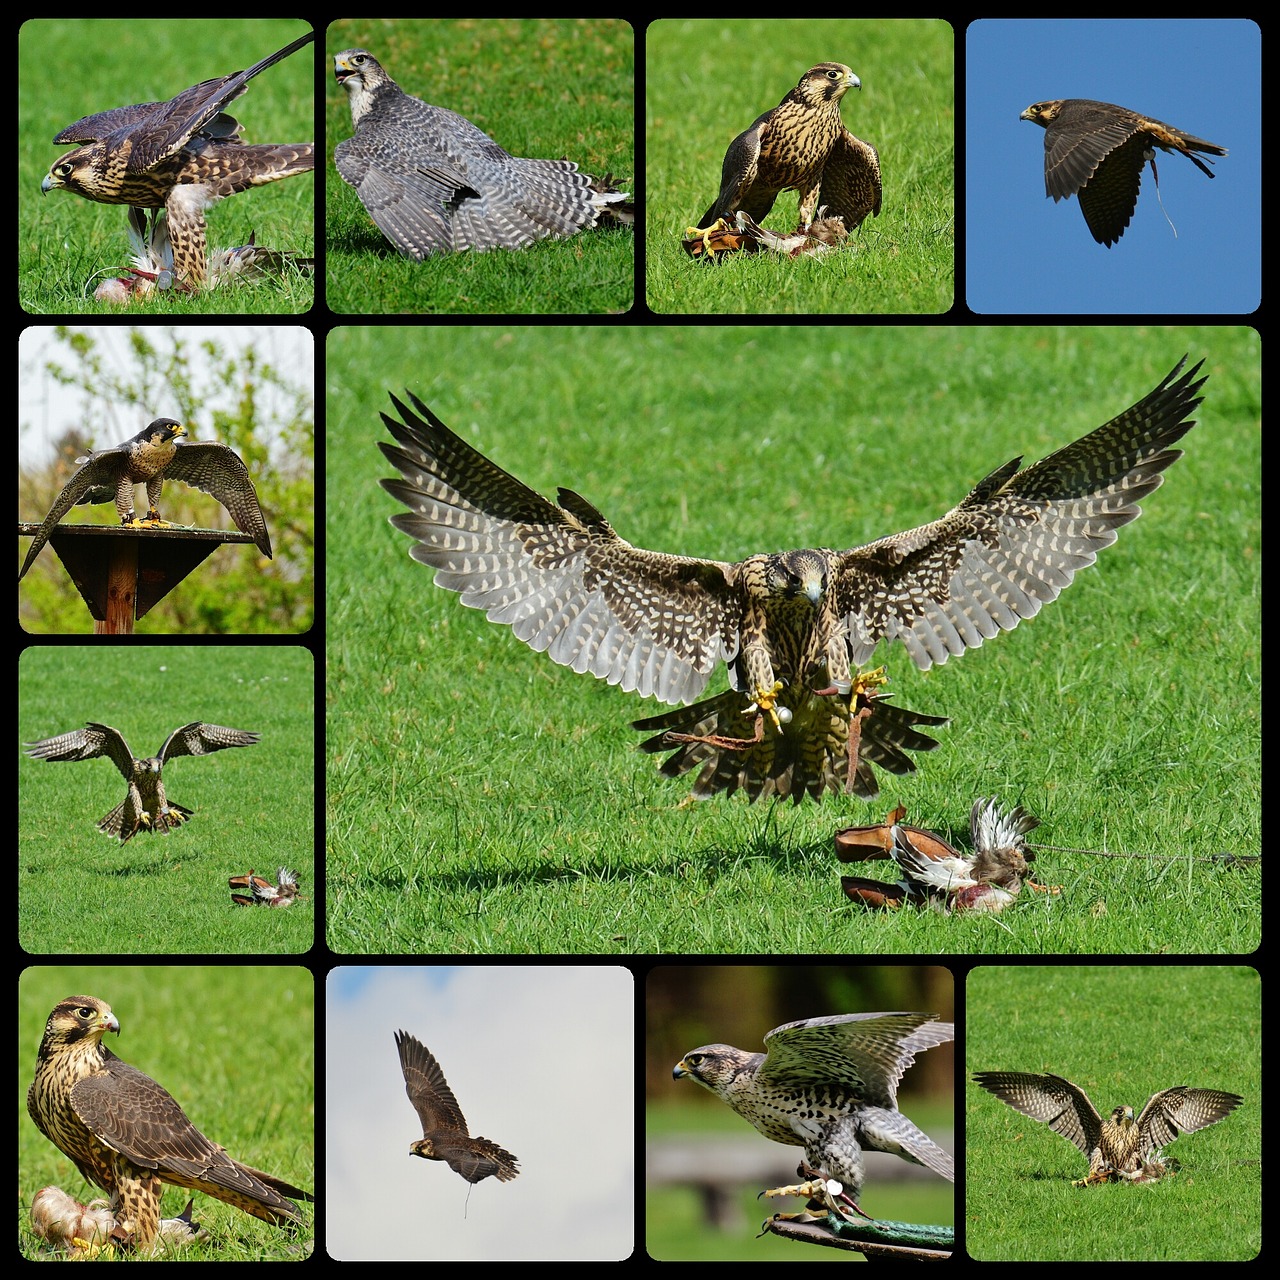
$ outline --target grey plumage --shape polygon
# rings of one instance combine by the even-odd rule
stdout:
[[[595,225],[601,210],[625,199],[625,193],[594,190],[594,180],[571,161],[515,158],[463,116],[406,94],[374,57],[363,49],[348,49],[334,56],[335,78],[348,93],[355,134],[335,148],[334,159],[340,176],[353,187],[376,225],[400,252],[417,260],[442,252],[522,247],[548,236],[565,237]]]

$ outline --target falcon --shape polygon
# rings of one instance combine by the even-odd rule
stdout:
[[[467,1123],[436,1059],[422,1043],[407,1033],[399,1030],[395,1035],[407,1094],[422,1124],[423,1137],[410,1143],[410,1154],[426,1159],[442,1161],[472,1185],[491,1175],[503,1183],[518,1177],[517,1158],[490,1139],[470,1136]]]
[[[182,482],[210,494],[226,509],[238,529],[250,535],[264,556],[272,558],[271,541],[255,488],[242,459],[230,448],[218,442],[181,442],[188,429],[172,418],[157,418],[131,439],[112,448],[92,451],[87,457],[77,459],[80,468],[70,477],[35,534],[19,575],[21,581],[63,517],[76,505],[105,503],[114,499],[122,526],[170,527],[159,517],[158,504],[165,480]],[[146,519],[139,521],[134,510],[134,485],[145,484],[149,506]]]
[[[56,134],[55,144],[81,143],[54,163],[41,183],[42,193],[61,188],[96,202],[166,212],[176,278],[195,287],[205,283],[208,258],[205,209],[227,196],[313,169],[313,143],[247,144],[240,139],[241,124],[222,109],[244,92],[249,80],[314,40],[312,31],[245,70],[204,81],[168,100],[120,107],[86,116]]]
[[[1084,218],[1095,241],[1108,247],[1120,240],[1135,211],[1143,168],[1150,161],[1154,180],[1158,186],[1155,149],[1184,155],[1211,179],[1215,174],[1196,153],[1225,157],[1227,150],[1162,122],[1113,104],[1090,100],[1072,99],[1038,102],[1026,108],[1019,117],[1045,128],[1045,192],[1057,202],[1076,193]]]
[[[843,789],[868,798],[878,792],[872,763],[900,775],[915,768],[907,753],[937,746],[920,730],[946,721],[897,707],[880,694],[883,671],[861,671],[881,641],[901,644],[921,670],[944,662],[1032,617],[1118,536],[1181,453],[1171,447],[1193,426],[1201,365],[1181,374],[1185,359],[1138,403],[1098,429],[1025,469],[1018,457],[985,476],[955,508],[934,522],[848,550],[821,548],[752,555],[735,564],[641,550],[619,536],[596,506],[568,488],[549,502],[471,447],[410,393],[412,408],[391,395],[400,419],[380,415],[396,442],[379,446],[402,476],[381,484],[408,509],[389,522],[414,540],[410,557],[437,570],[434,581],[553,661],[679,708],[635,723],[647,752],[672,752],[661,768],[668,777],[698,769],[692,795],[701,799],[719,792],[801,799]],[[697,702],[721,662],[727,664],[731,689]]]
[[[1072,1183],[1078,1187],[1109,1181],[1150,1181],[1176,1169],[1176,1163],[1165,1164],[1160,1153],[1181,1133],[1197,1132],[1222,1120],[1244,1101],[1239,1095],[1212,1089],[1177,1086],[1151,1095],[1135,1121],[1132,1105],[1117,1106],[1103,1119],[1080,1087],[1057,1075],[1014,1072],[983,1072],[975,1074],[974,1082],[1020,1113],[1047,1125],[1078,1148],[1089,1160],[1089,1176]]]
[[[714,232],[736,228],[735,215],[744,211],[754,222],[763,222],[781,192],[794,189],[799,197],[799,232],[808,233],[820,205],[826,207],[829,219],[842,219],[846,233],[852,233],[868,215],[878,216],[881,208],[881,179],[877,149],[853,135],[843,124],[839,102],[850,88],[861,88],[861,80],[844,64],[824,61],[809,69],[791,92],[734,139],[724,157],[720,191],[696,227],[687,229],[686,249],[700,242],[705,246]]]
[[[119,1033],[119,1022],[107,1003],[89,996],[70,996],[52,1009],[39,1047],[35,1075],[27,1095],[27,1111],[38,1128],[75,1165],[85,1180],[108,1193],[118,1237],[140,1251],[152,1247],[159,1231],[163,1183],[205,1193],[272,1224],[303,1222],[296,1199],[311,1201],[312,1195],[275,1176],[240,1163],[195,1128],[174,1098],[154,1080],[121,1060],[101,1043],[105,1032]]]
[[[889,854],[903,874],[895,886],[873,879],[841,877],[842,890],[853,900],[872,906],[928,906],[947,913],[974,912],[998,913],[1019,897],[1024,883],[1031,884],[1028,865],[1035,857],[1024,836],[1039,825],[1039,820],[1018,806],[1007,810],[993,797],[977,799],[971,809],[970,824],[972,851],[964,855],[932,833],[922,832],[895,822],[891,825]]]
[[[162,776],[163,765],[175,757],[204,755],[226,748],[252,746],[260,740],[260,734],[195,721],[172,731],[155,758],[135,758],[121,733],[113,727],[91,721],[82,729],[27,744],[27,756],[52,762],[85,760],[106,756],[115,764],[129,786],[125,799],[97,823],[99,830],[124,844],[141,830],[164,834],[188,821],[194,811],[167,799]]]
[[[373,55],[362,49],[349,49],[334,55],[334,77],[348,94],[355,134],[335,148],[334,159],[341,178],[354,188],[376,226],[400,253],[416,260],[452,251],[520,248],[549,236],[567,237],[594,226],[604,210],[629,198],[629,193],[597,189],[604,186],[569,161],[515,158],[465,117],[406,94]]]
[[[689,1079],[709,1090],[773,1142],[803,1147],[806,1160],[799,1171],[810,1180],[796,1186],[769,1190],[766,1196],[803,1195],[839,1212],[836,1201],[842,1201],[864,1216],[856,1204],[864,1182],[863,1150],[886,1152],[925,1167],[954,1183],[953,1159],[897,1109],[897,1091],[900,1080],[920,1052],[954,1039],[954,1026],[932,1013],[852,1013],[801,1020],[778,1026],[765,1036],[766,1053],[753,1053],[723,1044],[710,1044],[686,1053],[673,1070],[673,1079]]]

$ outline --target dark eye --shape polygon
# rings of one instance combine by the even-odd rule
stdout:
[[[828,79],[835,80],[839,78],[839,73],[833,70],[829,70],[826,74]]]
[[[70,175],[72,171],[72,165],[68,163],[57,165],[55,172],[60,176],[65,177]]]
[[[695,1067],[701,1064],[704,1059],[704,1055],[696,1053],[688,1055],[686,1060],[690,1066]]]
[[[77,1011],[77,1016],[83,1020],[90,1020],[97,1011],[89,1007],[80,1007]]]

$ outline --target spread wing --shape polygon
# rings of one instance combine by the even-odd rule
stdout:
[[[1034,1120],[1044,1123],[1073,1144],[1090,1159],[1099,1148],[1102,1132],[1102,1121],[1092,1103],[1082,1089],[1057,1075],[1007,1072],[982,1072],[974,1075],[975,1082],[1014,1109]]]
[[[272,555],[271,542],[255,488],[243,460],[228,446],[215,442],[198,441],[179,444],[173,458],[164,470],[164,479],[180,481],[210,494],[227,510],[237,528],[253,537],[257,547],[270,559]]]
[[[192,722],[174,730],[165,741],[159,753],[162,762],[181,756],[197,756],[228,748],[254,745],[260,741],[260,734],[201,722]]]
[[[463,1138],[469,1135],[467,1123],[436,1059],[416,1038],[399,1030],[395,1036],[408,1096],[423,1126],[424,1135],[448,1130]]]
[[[1221,1121],[1244,1101],[1240,1096],[1216,1090],[1176,1086],[1153,1095],[1144,1107],[1137,1121],[1144,1157],[1158,1152],[1181,1133],[1195,1132]]]
[[[81,729],[28,744],[26,753],[29,757],[51,761],[78,761],[107,756],[127,780],[132,780],[134,758],[128,745],[119,731],[110,726],[91,722]]]

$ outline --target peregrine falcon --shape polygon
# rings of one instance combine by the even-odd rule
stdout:
[[[1180,362],[1152,392],[1108,423],[1025,469],[1018,457],[990,473],[953,510],[930,524],[843,551],[820,548],[754,555],[734,564],[636,548],[618,535],[598,508],[568,488],[549,502],[471,447],[411,394],[412,409],[392,395],[399,419],[381,414],[397,444],[379,443],[402,477],[381,482],[407,509],[390,522],[414,540],[410,557],[437,570],[435,581],[554,661],[669,704],[694,704],[635,722],[647,752],[672,751],[661,770],[670,777],[697,769],[694,796],[742,790],[750,797],[819,798],[826,789],[876,795],[872,763],[900,775],[915,768],[907,753],[937,746],[919,730],[946,721],[896,707],[877,692],[883,673],[860,671],[881,641],[901,643],[921,670],[944,662],[1033,617],[1114,541],[1180,454],[1173,446],[1190,428],[1203,379]],[[731,690],[697,702],[721,662],[728,666]]]
[[[275,1176],[240,1163],[197,1130],[172,1096],[149,1076],[123,1062],[101,1043],[104,1032],[119,1033],[119,1022],[107,1003],[89,996],[69,996],[51,1011],[39,1049],[35,1075],[27,1094],[27,1111],[41,1132],[75,1164],[85,1180],[111,1195],[110,1211],[119,1229],[116,1235],[139,1250],[150,1248],[159,1232],[162,1183],[202,1192],[273,1224],[304,1221],[293,1199],[312,1200],[312,1195]]]
[[[53,140],[56,144],[82,143],[55,163],[41,183],[43,193],[60,187],[95,202],[166,211],[177,279],[196,287],[205,283],[207,263],[205,208],[224,197],[313,169],[313,143],[249,145],[240,141],[241,124],[222,109],[244,91],[249,80],[315,39],[312,31],[245,70],[200,82],[170,100],[120,107],[87,116],[62,130]]]
[[[168,761],[179,756],[198,756],[229,748],[251,746],[260,741],[260,734],[195,721],[172,731],[155,758],[135,758],[119,730],[91,721],[85,728],[27,744],[27,756],[52,762],[85,760],[106,756],[115,764],[129,786],[125,799],[97,823],[98,830],[125,843],[141,830],[168,834],[170,828],[181,826],[194,811],[167,799],[161,771]]]
[[[339,174],[356,192],[374,222],[399,252],[418,261],[437,253],[522,247],[549,236],[567,237],[595,225],[604,208],[628,200],[628,193],[600,190],[601,184],[567,160],[516,159],[464,117],[406,94],[372,55],[361,49],[348,49],[334,56],[335,79],[348,93],[355,135],[337,146],[333,155]]]
[[[844,1201],[865,1217],[857,1203],[864,1181],[863,1149],[886,1152],[927,1168],[954,1183],[953,1159],[897,1109],[897,1086],[918,1053],[954,1039],[954,1026],[929,1013],[865,1013],[812,1018],[784,1024],[765,1035],[766,1053],[751,1053],[723,1044],[709,1044],[687,1053],[673,1069],[673,1079],[689,1078],[708,1089],[772,1141],[804,1148],[807,1165],[800,1172],[811,1180],[797,1186],[770,1190],[767,1195],[804,1195],[838,1211],[832,1199]],[[833,1189],[825,1184],[831,1178],[841,1185]]]
[[[518,1177],[517,1158],[489,1139],[471,1136],[466,1121],[437,1061],[421,1042],[407,1033],[398,1030],[395,1037],[407,1094],[423,1126],[423,1137],[410,1144],[409,1153],[425,1159],[442,1161],[472,1185],[492,1175],[502,1183]]]
[[[1019,117],[1044,127],[1046,195],[1058,201],[1076,193],[1086,222],[1096,242],[1110,247],[1121,238],[1135,210],[1143,168],[1149,159],[1158,186],[1155,149],[1183,154],[1211,179],[1215,174],[1195,152],[1225,157],[1227,150],[1162,122],[1109,103],[1090,100],[1070,99],[1039,102],[1027,107]]]
[[[846,65],[832,62],[814,65],[778,105],[762,115],[731,143],[724,158],[720,192],[695,228],[688,229],[686,247],[703,242],[715,231],[736,226],[735,215],[742,210],[754,222],[762,222],[783,190],[797,190],[799,202],[799,230],[807,233],[820,205],[826,207],[828,219],[842,219],[846,233],[855,230],[869,214],[877,217],[881,208],[881,179],[877,150],[848,131],[840,116],[840,101],[849,88],[861,88],[861,80]]]
[[[218,442],[179,442],[188,430],[173,418],[158,418],[129,440],[113,448],[97,450],[78,460],[79,468],[64,487],[34,537],[19,575],[20,582],[63,517],[74,505],[104,503],[113,499],[123,526],[167,527],[157,510],[164,480],[177,480],[210,494],[228,511],[237,528],[251,536],[264,557],[272,558],[271,542],[255,489],[244,463],[234,451]],[[146,484],[149,509],[145,521],[138,521],[134,511],[134,485]]]
[[[1176,1169],[1162,1160],[1161,1153],[1179,1134],[1196,1132],[1222,1120],[1244,1101],[1240,1096],[1218,1090],[1178,1086],[1151,1095],[1135,1122],[1132,1106],[1118,1106],[1103,1120],[1081,1087],[1057,1075],[1014,1072],[983,1072],[973,1075],[976,1083],[1017,1111],[1048,1126],[1078,1148],[1089,1160],[1089,1176],[1072,1183],[1078,1187],[1109,1181],[1150,1181]]]

